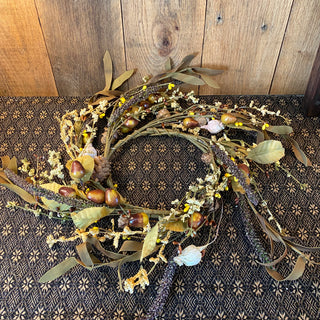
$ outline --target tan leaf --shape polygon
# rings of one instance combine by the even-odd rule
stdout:
[[[151,254],[156,246],[156,242],[158,237],[158,222],[147,234],[144,240],[142,249],[140,261],[142,261],[144,257],[145,257]]]
[[[281,142],[276,140],[268,140],[260,143],[254,148],[249,151],[247,157],[247,158],[252,160],[258,163],[264,164],[268,164],[273,163],[279,160],[285,155],[285,151],[283,147]]]
[[[119,87],[134,74],[135,70],[136,69],[134,69],[126,71],[113,81],[111,89],[114,90],[118,88]]]

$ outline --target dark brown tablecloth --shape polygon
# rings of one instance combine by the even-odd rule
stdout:
[[[160,265],[150,277],[150,284],[144,291],[140,289],[131,294],[119,291],[117,270],[109,269],[89,271],[79,266],[51,283],[39,284],[38,279],[49,269],[67,257],[76,255],[74,243],[59,244],[50,249],[46,243],[46,237],[50,234],[57,236],[70,234],[74,227],[69,223],[62,224],[46,217],[36,217],[31,213],[20,210],[13,211],[6,208],[7,201],[20,201],[13,193],[1,187],[0,246],[0,319],[138,319],[146,313],[155,297],[165,265]],[[308,320],[320,318],[320,280],[319,267],[308,265],[302,278],[292,282],[275,282],[267,273],[264,268],[258,264],[255,252],[247,240],[238,211],[231,196],[226,202],[219,238],[207,251],[201,263],[194,267],[179,267],[175,275],[170,293],[160,319],[290,319]],[[298,242],[313,246],[320,246],[320,198],[319,187],[320,173],[319,156],[320,118],[305,118],[302,112],[302,96],[209,96],[206,100],[233,104],[248,105],[252,99],[258,107],[264,104],[291,117],[295,133],[294,137],[309,156],[314,166],[306,168],[294,158],[292,151],[288,150],[283,163],[301,182],[309,184],[306,191],[301,191],[298,184],[282,172],[276,172],[269,166],[269,178],[258,170],[261,191],[278,220]],[[200,160],[201,152],[185,141],[166,137],[156,138],[146,137],[128,143],[122,151],[118,152],[112,162],[113,177],[123,195],[136,204],[158,208],[169,207],[171,201],[184,194],[188,185],[196,178],[205,175],[205,168]],[[16,156],[20,159],[26,158],[35,163],[38,156],[47,156],[48,150],[64,151],[60,140],[58,124],[55,118],[62,116],[65,111],[83,107],[83,99],[75,97],[0,97],[0,155]],[[280,269],[283,273],[288,273],[296,258],[296,254],[290,251]],[[124,277],[133,275],[137,271],[138,263],[129,263],[121,269]],[[204,244],[200,235],[193,240],[196,245]],[[45,167],[45,161],[38,157],[40,168]]]

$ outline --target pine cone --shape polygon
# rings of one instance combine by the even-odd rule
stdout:
[[[101,156],[96,156],[94,159],[95,164],[94,169],[94,171],[92,175],[92,178],[96,181],[102,182],[107,179],[111,172],[111,165],[110,163],[105,157]]]

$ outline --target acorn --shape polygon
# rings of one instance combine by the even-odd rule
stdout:
[[[189,218],[188,223],[189,227],[190,227],[195,230],[198,229],[203,222],[204,221],[204,217],[201,213],[197,212],[194,212]]]
[[[184,119],[183,122],[184,127],[189,128],[194,128],[198,126],[199,126],[198,120],[197,122],[194,118],[188,117]]]
[[[104,203],[105,199],[105,192],[103,190],[99,189],[93,189],[95,190],[90,190],[86,195],[88,199],[96,203],[100,204]]]
[[[249,175],[250,171],[247,165],[243,163],[240,163],[237,165],[239,169],[243,171],[245,173],[247,174],[245,175]]]
[[[61,187],[58,192],[59,192],[59,194],[65,197],[70,198],[75,198],[76,196],[76,190],[74,188],[70,187]]]
[[[226,125],[235,123],[237,120],[237,118],[233,115],[230,113],[224,113],[223,115],[222,113],[221,119],[220,119],[223,124],[227,124]]]
[[[133,118],[129,117],[131,118],[129,118],[126,120],[125,121],[123,124],[125,127],[132,129],[138,125],[139,121],[137,119]]]
[[[137,105],[133,105],[130,109],[130,113],[134,114],[135,113],[139,111],[140,109],[141,108]]]
[[[148,100],[142,100],[144,101],[140,101],[139,106],[145,109],[150,108],[151,104]]]
[[[131,130],[132,132],[132,129],[128,127],[124,126],[121,126],[120,129],[121,133],[125,134],[130,132]]]
[[[142,228],[146,226],[149,222],[149,218],[147,214],[143,212],[140,213],[132,214],[131,214],[129,218],[129,226],[131,227]]]
[[[115,207],[119,204],[120,200],[120,195],[116,190],[109,188],[105,190],[105,203],[110,207]]]
[[[164,109],[159,110],[156,117],[158,119],[162,119],[170,117],[170,115],[171,115],[169,110],[164,108]]]
[[[70,174],[71,178],[74,179],[81,179],[85,174],[85,170],[81,163],[77,160],[74,160],[71,165]]]

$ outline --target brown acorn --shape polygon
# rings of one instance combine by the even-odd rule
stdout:
[[[133,118],[129,117],[131,118],[129,118],[122,124],[126,127],[132,129],[138,125],[139,121],[137,119]]]
[[[141,101],[141,103],[140,101],[139,106],[145,109],[149,108],[151,105],[151,103],[149,101],[145,100]]]
[[[148,101],[152,104],[153,104],[157,103],[159,98],[160,98],[160,94],[158,94],[154,93],[156,94],[150,94],[148,97]]]
[[[230,113],[224,113],[223,115],[222,113],[221,119],[220,119],[223,124],[227,124],[226,125],[235,123],[237,120],[237,118],[233,115]]]
[[[156,118],[158,119],[162,119],[170,117],[171,114],[170,113],[168,109],[162,109],[158,111]]]
[[[105,192],[103,190],[99,189],[93,189],[95,190],[90,190],[86,195],[88,199],[94,202],[99,204],[104,203],[105,199]]]
[[[109,188],[105,190],[105,203],[110,207],[115,207],[119,204],[120,200],[120,196],[118,192],[116,190]]]
[[[59,194],[65,197],[71,198],[75,198],[76,196],[76,192],[74,188],[70,187],[61,187],[58,192],[59,192]]]
[[[249,175],[250,171],[247,165],[243,163],[240,163],[237,165],[239,169],[243,171],[245,173],[247,174],[245,175]]]
[[[189,128],[194,128],[198,126],[199,126],[198,120],[197,122],[194,118],[190,117],[188,117],[184,119],[183,122],[184,127]]]
[[[125,134],[130,132],[131,130],[132,132],[132,129],[123,125],[123,126],[120,127],[120,131]]]
[[[198,229],[203,222],[204,220],[204,216],[200,213],[198,212],[194,212],[190,217],[188,221],[189,228],[190,227],[194,229],[194,230]]]
[[[149,218],[147,214],[143,212],[139,213],[130,215],[129,220],[129,226],[131,227],[142,228],[146,226],[149,222]]]
[[[71,178],[74,179],[81,179],[85,174],[85,170],[81,163],[77,160],[74,160],[71,165],[70,174]]]

